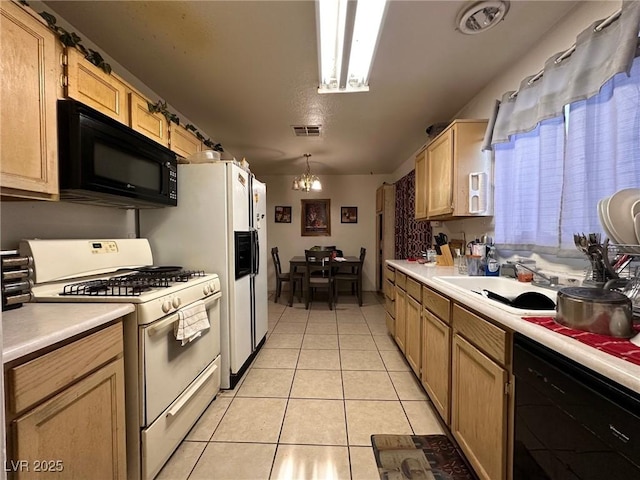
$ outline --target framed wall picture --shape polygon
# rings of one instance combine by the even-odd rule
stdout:
[[[357,207],[350,207],[352,206],[347,207],[343,206],[341,209],[341,223],[357,223]]]
[[[292,206],[275,206],[275,223],[291,223],[292,211]]]
[[[330,217],[330,199],[313,199],[311,200],[301,200],[301,236],[331,236]]]

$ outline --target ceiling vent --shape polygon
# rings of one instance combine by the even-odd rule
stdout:
[[[321,125],[294,125],[292,126],[295,136],[300,137],[320,137],[320,131]]]

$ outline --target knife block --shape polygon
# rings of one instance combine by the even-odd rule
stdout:
[[[449,245],[440,245],[441,255],[436,256],[436,265],[441,266],[454,266],[453,257]]]

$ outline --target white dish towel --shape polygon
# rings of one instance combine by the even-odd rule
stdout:
[[[183,308],[178,311],[179,320],[174,325],[174,332],[176,340],[180,341],[182,346],[185,345],[201,335],[203,331],[210,328],[210,324],[205,306],[204,301],[200,300],[195,302],[188,306]]]

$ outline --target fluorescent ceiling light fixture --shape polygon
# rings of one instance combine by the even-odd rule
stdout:
[[[388,0],[317,0],[317,18],[319,38],[320,82],[319,93],[336,93],[369,91],[368,80]]]

